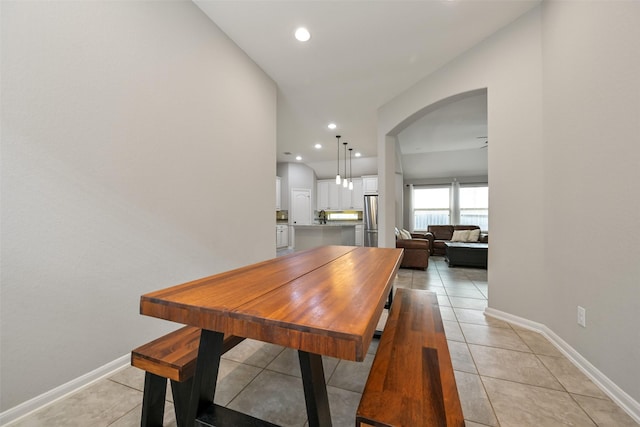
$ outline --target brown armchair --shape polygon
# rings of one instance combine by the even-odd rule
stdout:
[[[430,241],[422,234],[412,233],[412,239],[396,239],[396,248],[404,248],[404,256],[400,268],[418,268],[426,270],[428,266],[428,262],[430,254]]]

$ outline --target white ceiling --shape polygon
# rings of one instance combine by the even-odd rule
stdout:
[[[376,157],[377,133],[376,115],[378,108],[426,76],[537,5],[540,0],[437,0],[405,1],[401,0],[357,1],[193,0],[210,18],[275,81],[278,87],[277,161],[295,161],[295,155],[302,155],[303,162],[313,165],[329,164],[336,159],[336,134],[365,157]],[[432,112],[431,117],[418,121],[399,136],[403,152],[448,151],[447,147],[457,140],[468,145],[481,143],[475,136],[486,136],[486,93],[483,105],[481,96],[443,107],[443,112]],[[298,26],[306,26],[311,33],[311,40],[305,43],[296,41],[292,35]],[[329,122],[335,122],[339,127],[333,132],[326,127]],[[324,145],[320,151],[314,148],[316,142]],[[444,118],[454,119],[445,125]],[[469,118],[469,123],[461,120],[463,116]],[[354,160],[354,173],[358,166]]]
[[[488,175],[488,163],[487,150],[488,146],[487,121],[487,90],[483,89],[448,98],[427,109],[424,115],[402,131],[397,136],[401,152],[404,180],[414,180],[429,178],[484,176]]]

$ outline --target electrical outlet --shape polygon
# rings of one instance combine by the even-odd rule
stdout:
[[[578,305],[577,310],[577,321],[578,325],[579,325],[586,328],[586,309]]]

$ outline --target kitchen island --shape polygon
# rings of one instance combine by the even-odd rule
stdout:
[[[325,224],[299,225],[294,225],[294,243],[296,251],[308,249],[323,246],[331,245],[352,246],[356,246],[356,227],[363,224],[359,221],[341,221],[339,222],[329,222]]]

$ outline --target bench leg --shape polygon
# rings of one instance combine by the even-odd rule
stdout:
[[[141,427],[162,427],[164,414],[166,389],[167,382],[166,378],[158,376],[149,372],[145,372],[145,381],[143,395],[142,413],[141,422]]]
[[[188,380],[183,382],[171,380],[171,386],[174,403],[174,406],[176,418],[177,427],[186,427],[188,424],[186,418],[187,416],[189,400],[193,384],[193,377]]]
[[[328,398],[321,355],[306,352],[298,350],[298,352],[302,376],[308,419],[308,423],[309,427],[331,427],[332,424],[331,419]]]

